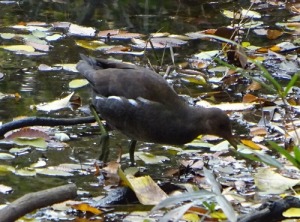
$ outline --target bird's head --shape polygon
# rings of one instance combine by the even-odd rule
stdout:
[[[226,114],[226,113],[221,110],[217,108],[210,108],[206,110],[206,118],[205,122],[206,126],[207,134],[215,135],[223,138],[227,140],[233,147],[237,148],[238,140],[238,139],[234,137],[232,133],[231,122],[229,118]]]

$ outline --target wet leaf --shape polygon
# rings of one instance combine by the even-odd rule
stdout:
[[[143,153],[145,152],[138,154],[138,158],[140,158],[143,162],[144,160],[145,164],[153,164],[164,163],[162,162],[167,161],[171,160],[167,157],[163,156],[159,156],[148,153]]]
[[[259,168],[254,176],[255,186],[256,184],[257,188],[265,194],[279,194],[291,188],[300,183],[300,180],[296,179],[292,179],[285,177],[282,176],[274,171],[273,169],[269,168]]]
[[[253,141],[249,140],[241,140],[242,143],[247,146],[254,150],[261,150],[261,147],[254,143]]]
[[[262,87],[260,83],[256,81],[253,81],[247,88],[247,90],[253,91],[261,89]]]
[[[55,34],[46,36],[45,39],[48,41],[55,41],[65,36],[62,35],[60,34],[55,33],[57,34]]]
[[[28,153],[30,153],[28,152],[32,149],[30,147],[26,147],[24,148],[12,148],[8,151],[11,153],[15,155],[22,155]]]
[[[210,147],[210,149],[212,152],[216,152],[227,151],[229,149],[229,145],[230,146],[228,141],[222,141],[222,142],[214,146]]]
[[[168,195],[154,182],[150,176],[137,177],[129,176],[128,175],[127,179],[132,189],[135,193],[141,204],[148,205],[155,205],[159,203],[161,201],[168,197]]]
[[[15,171],[15,175],[22,176],[36,176],[36,171],[33,169],[18,169]]]
[[[29,45],[8,45],[6,46],[0,46],[0,48],[2,48],[9,51],[18,52],[24,51],[25,52],[33,52],[35,51],[34,47],[33,47]]]
[[[31,46],[38,50],[48,52],[50,50],[50,46],[46,44],[41,44],[30,41],[26,41],[26,44],[29,46]]]
[[[198,85],[205,85],[207,84],[205,78],[202,78],[204,77],[200,75],[194,76],[190,75],[186,75],[181,79],[184,81]]]
[[[214,59],[212,58],[216,56],[221,52],[218,50],[214,50],[212,51],[205,51],[194,55],[195,58],[203,60],[211,60]]]
[[[9,165],[0,165],[0,175],[1,175],[11,172],[15,172],[15,168]]]
[[[37,110],[48,112],[57,110],[65,108],[69,106],[69,102],[74,93],[72,93],[65,97],[66,98],[61,99],[45,104],[40,104],[36,106]]]
[[[267,32],[267,37],[268,39],[272,39],[273,40],[278,38],[283,35],[283,32],[278,30],[274,30],[268,29]]]
[[[79,203],[81,204],[77,204],[71,205],[72,208],[77,210],[85,212],[89,212],[95,215],[98,215],[102,213],[102,211],[96,208],[89,205],[90,204],[83,203]]]
[[[76,80],[71,80],[73,81],[69,82],[69,88],[74,89],[76,89],[87,85],[90,83],[85,79],[74,79]]]
[[[13,191],[13,188],[2,184],[0,184],[0,193],[7,194]]]
[[[251,134],[255,136],[261,135],[263,136],[267,135],[268,132],[267,131],[265,127],[252,127],[250,130]]]
[[[10,160],[15,158],[15,156],[7,153],[0,153],[0,160]]]
[[[18,138],[42,138],[46,140],[50,139],[48,135],[44,132],[40,130],[29,128],[25,127],[15,131],[5,134],[5,139],[8,140],[12,140]]]
[[[113,39],[126,40],[124,39],[140,38],[144,36],[144,35],[140,33],[130,33],[126,31],[120,30],[103,30],[98,33],[97,36],[101,38],[107,38],[109,34],[109,38]]]
[[[32,168],[37,168],[46,166],[47,164],[45,160],[40,158],[38,161],[39,162],[33,163],[29,166]]]
[[[50,176],[57,176],[68,177],[75,176],[71,173],[67,172],[61,170],[48,168],[46,169],[36,169],[36,172],[39,174]]]
[[[25,26],[27,25],[13,25],[15,26],[11,26],[11,28],[23,30],[34,31],[38,31],[45,32],[50,31],[50,27],[46,27],[31,25]]]
[[[43,71],[55,71],[62,70],[62,67],[55,67],[57,66],[52,67],[45,64],[41,64],[38,66],[38,70]]]
[[[48,35],[46,33],[39,30],[33,30],[32,33],[32,35],[38,38],[44,38]]]
[[[75,41],[76,45],[77,45],[84,48],[88,49],[95,50],[100,47],[104,45],[106,45],[103,41],[95,40],[92,41],[88,40],[77,40]]]
[[[17,35],[13,33],[0,33],[1,38],[4,39],[11,39],[15,37]]]
[[[240,14],[236,12],[228,10],[222,10],[223,15],[224,15],[229,18],[241,19],[242,18],[261,18],[261,14],[257,12],[249,10],[243,9],[242,9]]]
[[[63,142],[71,140],[70,139],[70,137],[65,133],[61,132],[59,133],[55,133],[54,138],[59,141]]]
[[[247,110],[251,109],[256,105],[253,103],[224,103],[220,104],[211,106],[214,107],[219,108],[225,111],[236,111]]]
[[[31,146],[44,149],[47,148],[47,144],[45,140],[42,138],[14,138],[13,141],[15,144],[20,145],[27,146]]]
[[[294,207],[290,208],[282,213],[283,216],[289,218],[291,218],[300,217],[300,208],[292,208]]]
[[[84,36],[95,36],[95,34],[96,30],[94,28],[90,27],[81,26],[76,24],[71,24],[69,27],[69,34],[73,35]]]
[[[54,66],[59,67],[61,67],[63,70],[73,72],[78,72],[77,68],[76,70],[76,65],[78,64],[69,63],[71,64],[66,63],[64,64],[55,64],[52,66],[56,67]]]

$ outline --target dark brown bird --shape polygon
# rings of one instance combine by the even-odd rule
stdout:
[[[78,70],[89,82],[93,91],[93,104],[99,114],[109,125],[127,135],[130,139],[156,143],[175,145],[181,145],[191,141],[201,134],[210,134],[218,136],[228,140],[231,145],[237,147],[237,141],[232,134],[230,119],[223,111],[217,108],[210,108],[194,107],[190,106],[181,98],[177,94],[162,77],[153,71],[133,65],[85,56],[81,55],[82,60],[77,65]],[[131,162],[133,163],[134,150],[134,146],[130,151]]]

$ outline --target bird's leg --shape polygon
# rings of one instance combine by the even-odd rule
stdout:
[[[137,141],[132,139],[129,144],[129,156],[131,164],[131,166],[134,166],[135,165],[134,156],[135,148]]]
[[[99,160],[106,162],[108,158],[109,154],[109,135],[99,117],[97,112],[96,111],[95,107],[92,105],[90,105],[90,109],[96,120],[99,126],[101,135],[100,138],[100,145],[101,153],[99,157]]]

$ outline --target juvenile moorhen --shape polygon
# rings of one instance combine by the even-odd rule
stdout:
[[[157,143],[175,145],[181,145],[191,141],[201,134],[210,134],[218,136],[228,140],[231,145],[237,147],[237,140],[233,137],[232,133],[230,120],[224,112],[217,108],[208,108],[194,107],[190,106],[181,98],[177,94],[161,76],[153,71],[133,65],[81,55],[81,59],[77,65],[78,70],[89,82],[93,91],[93,104],[96,110],[100,115],[111,127],[120,131],[134,141],[129,151],[131,164],[134,164],[134,148],[136,140]]]

